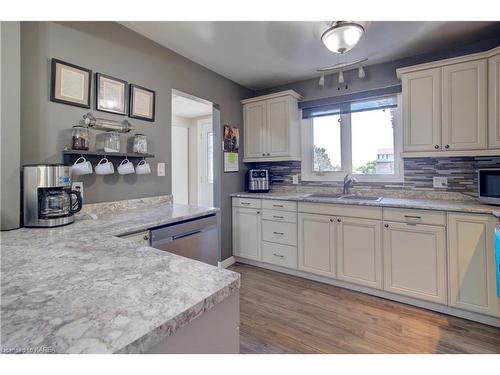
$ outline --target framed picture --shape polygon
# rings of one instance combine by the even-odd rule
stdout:
[[[233,127],[229,125],[224,125],[223,130],[223,151],[228,152],[235,152],[237,153],[239,149],[239,128]]]
[[[149,121],[155,121],[155,91],[133,84],[130,84],[129,97],[129,117]]]
[[[127,82],[123,80],[100,73],[96,73],[96,110],[106,112],[123,115],[127,115],[126,100]]]
[[[51,59],[51,80],[50,101],[86,108],[90,108],[90,95],[92,71],[88,69],[69,63],[53,58]]]

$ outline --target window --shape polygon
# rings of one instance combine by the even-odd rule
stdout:
[[[330,108],[327,113],[323,112],[320,116],[303,120],[303,138],[302,179],[312,181],[339,181],[348,173],[355,175],[359,181],[402,181],[402,164],[400,156],[401,148],[401,133],[398,122],[396,96],[390,96],[339,105],[338,108]]]

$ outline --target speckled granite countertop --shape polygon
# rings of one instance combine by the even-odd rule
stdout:
[[[1,352],[31,351],[66,353],[83,353],[143,352],[238,290],[240,281],[239,274],[138,244],[115,236],[217,212],[217,209],[181,205],[163,204],[157,206],[104,215],[95,220],[80,220],[69,226],[51,229],[24,229],[1,233]]]
[[[324,197],[311,197],[309,193],[252,193],[243,192],[230,195],[234,197],[264,199],[284,200],[317,203],[342,204],[387,207],[403,208],[435,210],[454,212],[460,212],[486,214],[490,214],[500,217],[500,207],[481,204],[476,201],[444,200],[428,199],[398,198],[384,198],[380,201],[354,200],[346,200]]]

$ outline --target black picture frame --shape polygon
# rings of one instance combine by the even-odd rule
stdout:
[[[102,73],[96,72],[95,75],[95,109],[98,111],[110,113],[120,115],[127,116],[128,98],[128,82],[124,80],[108,75]],[[118,111],[110,109],[105,109],[101,107],[99,103],[100,99],[100,79],[103,78],[114,81],[118,83],[123,85],[123,111]]]
[[[131,83],[129,86],[129,117],[146,121],[153,122],[155,121],[156,99],[156,91]],[[153,116],[149,117],[138,115],[134,113],[135,94],[134,89],[138,89],[152,94],[152,115]]]
[[[51,62],[51,71],[50,94],[50,101],[79,107],[84,108],[91,108],[91,97],[92,75],[92,70],[58,59],[52,57]],[[86,98],[86,104],[73,101],[69,100],[61,99],[56,92],[57,72],[57,64],[66,66],[80,71],[87,74],[88,86]]]

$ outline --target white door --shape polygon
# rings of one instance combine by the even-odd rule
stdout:
[[[174,203],[183,204],[188,204],[189,200],[189,144],[188,129],[183,127],[173,126],[172,127],[172,191]]]
[[[443,102],[442,106],[443,116],[443,146],[445,150],[459,150],[482,149],[487,148],[487,60],[479,60],[456,64],[442,67],[443,83]]]
[[[488,136],[490,148],[500,148],[500,53],[488,59],[488,90],[489,88],[488,97],[489,100],[488,105],[488,116],[489,136]]]
[[[385,222],[383,235],[384,243],[384,287],[386,291],[443,304],[447,302],[446,261],[446,254],[445,231],[444,227],[415,224]]]
[[[431,69],[404,74],[402,78],[403,106],[403,115],[404,151],[433,151],[441,149],[441,68]]]
[[[266,156],[274,157],[285,156],[289,155],[290,136],[289,131],[290,118],[289,101],[289,97],[280,97],[278,98],[267,100],[267,133],[265,137],[266,151]]]
[[[261,260],[262,256],[261,255],[261,212],[257,209],[253,209],[237,207],[232,207],[232,214],[233,255],[255,260]]]
[[[329,216],[312,214],[298,213],[298,268],[301,270],[329,277],[335,277],[335,231],[334,218]]]
[[[493,241],[494,230],[497,219],[489,215],[459,214],[448,214],[448,250],[449,294],[449,305],[454,307],[494,316],[498,315],[498,300],[496,294],[496,283]]]
[[[198,177],[199,184],[198,189],[198,205],[205,206],[213,206],[214,175],[213,168],[213,128],[211,118],[207,121],[201,121],[198,123],[199,135],[198,165],[199,176]]]
[[[244,152],[246,158],[260,158],[266,156],[264,141],[265,141],[266,123],[266,101],[259,101],[244,105],[244,146],[245,144]]]
[[[381,221],[356,218],[347,218],[343,217],[337,219],[337,278],[341,280],[371,287],[373,288],[382,289],[382,250],[381,227]]]

